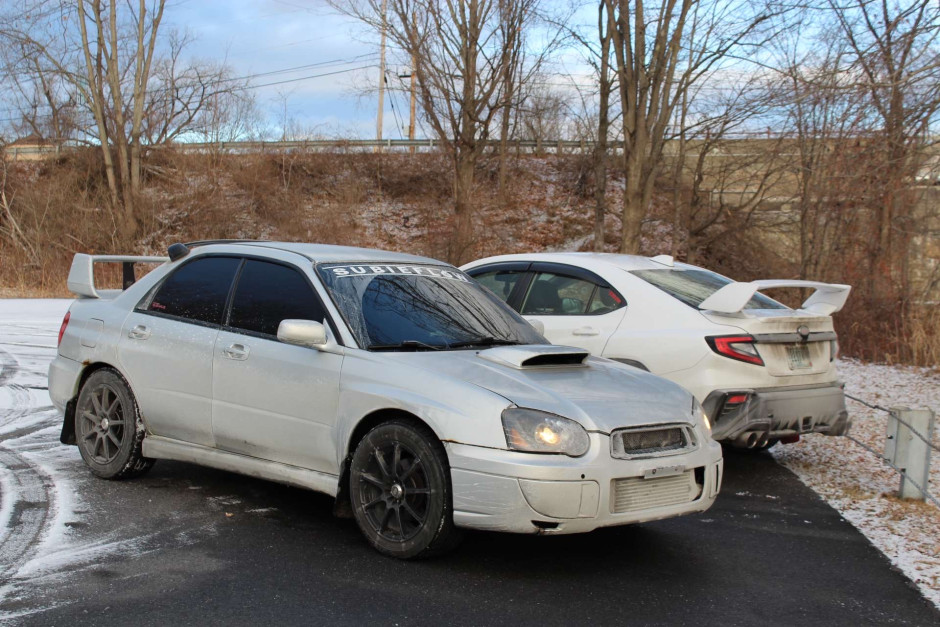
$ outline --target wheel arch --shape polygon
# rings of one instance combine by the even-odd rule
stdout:
[[[351,459],[356,447],[369,431],[379,425],[392,420],[401,420],[418,425],[426,429],[441,441],[434,428],[414,413],[399,408],[383,408],[372,411],[361,418],[352,430],[344,446],[344,455],[340,464],[340,468],[337,492],[334,507],[334,515],[341,518],[352,518],[352,511],[348,492],[349,470]],[[447,458],[446,448],[442,445],[442,449],[446,460]]]
[[[110,369],[115,371],[127,384],[129,389],[133,392],[132,388],[126,378],[114,365],[107,362],[99,361],[87,364],[83,369],[77,381],[74,395],[66,404],[63,420],[62,429],[60,436],[60,442],[69,445],[76,445],[75,428],[75,415],[78,397],[82,388],[87,380],[94,372],[104,369]]]

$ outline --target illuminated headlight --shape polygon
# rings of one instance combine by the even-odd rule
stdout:
[[[709,419],[703,408],[696,398],[693,396],[692,409],[691,413],[693,420],[701,419],[707,433],[711,434],[712,427]]]
[[[513,450],[538,453],[563,454],[574,457],[584,455],[589,449],[589,438],[585,429],[578,422],[539,410],[512,407],[502,411],[502,421],[508,447]]]

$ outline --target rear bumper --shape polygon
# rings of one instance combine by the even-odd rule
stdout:
[[[712,391],[702,405],[710,417],[714,417],[713,438],[720,441],[734,441],[751,433],[756,433],[769,439],[777,439],[807,433],[819,433],[836,436],[847,433],[851,425],[846,408],[842,383],[834,382],[821,385],[757,389],[745,389],[737,388]],[[735,411],[723,413],[722,408],[725,400],[730,394],[749,393],[748,401]]]
[[[454,523],[460,527],[516,533],[565,534],[587,532],[600,527],[629,524],[663,519],[706,510],[712,505],[720,488],[722,476],[721,446],[709,439],[695,450],[679,455],[640,460],[620,460],[609,457],[609,436],[593,433],[590,453],[578,459],[554,455],[538,455],[478,447],[449,442],[445,444],[451,467]],[[643,479],[651,470],[683,466],[684,472],[667,477]],[[681,486],[683,476],[688,478],[692,489],[681,502],[676,502],[669,491]],[[623,503],[632,498],[636,504],[625,508]]]
[[[60,412],[64,413],[68,402],[78,394],[78,384],[84,367],[81,363],[58,354],[50,365],[48,375],[48,391],[53,404]]]

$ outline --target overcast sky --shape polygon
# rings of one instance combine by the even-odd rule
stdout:
[[[187,30],[197,38],[190,48],[190,55],[200,58],[218,60],[225,58],[238,76],[258,75],[253,80],[259,107],[267,114],[272,125],[281,126],[285,114],[306,129],[320,128],[324,134],[371,134],[375,132],[376,98],[374,94],[361,98],[356,94],[357,88],[376,83],[378,73],[378,48],[354,21],[339,15],[320,0],[171,0],[167,6],[163,28]],[[398,133],[393,120],[388,120],[387,132]]]
[[[306,130],[331,136],[374,137],[376,124],[378,65],[378,38],[350,18],[340,15],[323,0],[169,0],[163,28],[189,30],[196,38],[190,49],[190,55],[206,59],[226,59],[238,76],[264,74],[253,79],[258,105],[267,116],[272,127],[279,128],[286,117]],[[397,78],[409,70],[391,50],[389,58],[388,78],[394,88],[386,98],[384,137],[395,138],[406,135],[408,101],[404,90],[407,81]],[[574,58],[565,65],[554,67],[561,74],[587,72]],[[417,137],[428,136],[419,121]]]

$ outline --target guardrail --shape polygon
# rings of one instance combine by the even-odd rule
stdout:
[[[165,148],[189,152],[247,152],[287,150],[378,150],[424,149],[432,150],[445,148],[448,143],[437,139],[313,139],[307,140],[208,142],[183,142],[149,145],[148,149],[157,150]],[[593,151],[597,142],[591,139],[513,139],[506,142],[508,148],[515,151],[540,154],[553,151],[559,154],[578,151],[583,153]],[[7,145],[4,150],[8,157],[25,159],[54,154],[78,147],[72,144],[26,145],[19,146]],[[787,134],[759,132],[739,134],[727,137],[729,141],[741,142],[785,138]],[[611,140],[607,142],[607,150],[615,153],[624,149],[623,140]],[[480,140],[488,148],[497,148],[503,146],[499,139]],[[720,156],[744,156],[758,153],[740,152],[724,150]],[[668,154],[677,144],[677,140],[668,140],[665,149]],[[693,145],[700,140],[690,140]]]
[[[927,500],[940,507],[940,500],[929,492],[930,458],[931,451],[940,452],[940,448],[933,441],[935,422],[935,413],[928,409],[913,410],[905,407],[885,408],[846,393],[846,397],[869,408],[887,413],[889,417],[886,431],[885,450],[880,452],[850,434],[844,435],[847,439],[874,455],[900,475],[899,497],[912,499]]]

